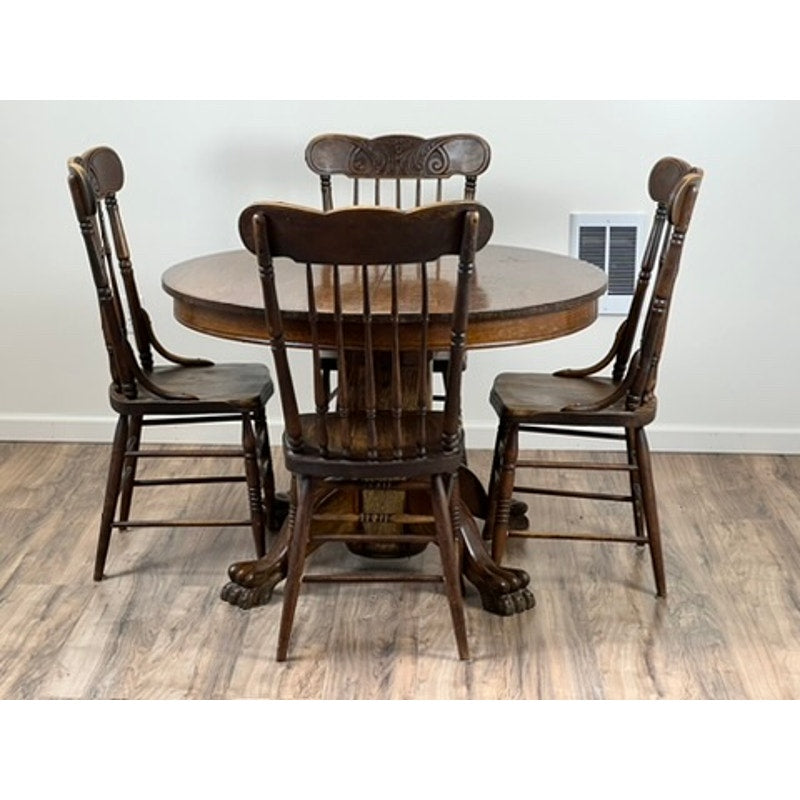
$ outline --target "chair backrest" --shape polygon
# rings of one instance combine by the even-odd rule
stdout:
[[[614,381],[621,381],[628,369],[632,350],[638,333],[641,315],[646,303],[653,270],[663,256],[663,250],[666,240],[664,235],[667,222],[669,205],[682,179],[696,169],[682,159],[671,157],[663,157],[651,169],[648,182],[648,191],[656,207],[638,276],[636,286],[626,318],[618,331],[616,353],[612,374]]]
[[[324,457],[328,442],[329,417],[337,419],[336,458],[402,460],[424,456],[425,426],[430,404],[428,369],[416,369],[416,387],[409,386],[401,366],[405,353],[413,352],[424,366],[430,356],[429,340],[431,280],[427,264],[449,255],[457,256],[455,290],[452,303],[450,357],[453,366],[448,375],[441,442],[450,453],[459,448],[461,377],[467,330],[469,289],[474,271],[475,253],[487,243],[494,223],[488,210],[474,202],[458,201],[403,211],[386,208],[363,207],[324,212],[283,204],[253,204],[242,212],[238,225],[244,245],[258,256],[268,326],[282,402],[287,441],[292,451],[303,452],[304,442],[294,385],[288,365],[283,322],[272,259],[286,256],[292,269],[304,269],[308,304],[308,332],[312,355],[316,417],[316,437]],[[321,358],[323,351],[336,351],[341,374],[336,412],[329,416],[323,382]],[[420,426],[420,439],[410,445],[400,437],[405,423],[412,416]],[[376,385],[376,373],[391,374],[390,387]],[[379,435],[378,425],[388,421],[393,430]],[[351,369],[360,371],[358,375],[347,375]],[[348,418],[355,422],[348,433]],[[356,353],[357,363],[346,357]],[[380,359],[384,369],[375,369]]]
[[[674,287],[681,261],[684,241],[691,219],[698,191],[703,179],[703,171],[678,159],[668,158],[658,162],[650,175],[650,194],[657,203],[656,218],[648,245],[643,267],[634,301],[639,301],[639,307],[629,315],[621,346],[626,346],[625,337],[633,336],[653,265],[657,265],[654,281],[642,327],[639,348],[628,364],[623,384],[627,389],[626,407],[632,410],[649,401],[654,393]],[[625,353],[618,353],[618,364],[620,358]]]
[[[108,258],[108,245],[100,217],[100,209],[89,173],[82,158],[73,158],[68,161],[68,182],[74,207],[85,245],[99,305],[103,336],[109,359],[111,375],[115,389],[129,398],[137,397],[137,380],[141,371],[126,335],[125,321],[122,305],[111,262]]]
[[[141,367],[146,372],[153,370],[153,357],[152,348],[154,344],[150,320],[142,305],[133,269],[130,252],[117,198],[117,194],[124,186],[124,169],[119,155],[110,147],[100,146],[88,150],[73,160],[81,164],[87,172],[97,203],[97,210],[95,222],[100,234],[109,277],[117,298],[118,314],[124,318],[124,313],[117,288],[114,264],[114,257],[122,280],[132,330]]]
[[[346,134],[323,134],[312,139],[306,147],[305,160],[310,169],[319,176],[324,210],[331,210],[334,206],[332,175],[345,176],[352,184],[351,205],[371,204],[376,206],[389,205],[399,208],[408,208],[457,198],[444,196],[444,182],[455,175],[465,178],[458,198],[471,200],[475,197],[477,177],[489,167],[491,156],[490,147],[484,139],[474,134],[453,134],[426,138],[410,135],[388,135],[370,139]],[[384,198],[385,187],[392,194]],[[362,183],[368,184],[366,191],[362,191]]]

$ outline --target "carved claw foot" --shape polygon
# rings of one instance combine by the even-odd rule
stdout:
[[[521,569],[499,566],[490,558],[483,544],[474,519],[464,515],[460,532],[464,548],[464,555],[462,569],[464,577],[478,590],[484,610],[502,616],[509,616],[535,608],[535,597],[528,587],[530,580],[528,573]]]
[[[220,595],[221,599],[244,610],[247,610],[257,606],[264,605],[269,602],[275,586],[283,579],[282,576],[278,576],[274,581],[255,588],[247,588],[233,582],[227,583],[221,591]]]
[[[278,554],[255,561],[238,562],[231,565],[228,571],[230,582],[223,587],[220,596],[222,600],[246,610],[269,602],[275,586],[285,578],[286,574],[285,550],[281,549]]]
[[[533,594],[527,587],[507,594],[495,594],[487,591],[481,594],[482,607],[488,612],[501,616],[510,616],[535,608],[536,602]]]
[[[500,567],[491,562],[469,563],[465,561],[464,575],[478,590],[484,610],[500,616],[509,616],[535,608],[535,597],[528,587],[530,579],[528,573],[521,569]]]

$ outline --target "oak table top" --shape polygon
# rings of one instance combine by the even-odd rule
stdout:
[[[489,245],[477,254],[474,284],[471,291],[468,342],[470,349],[530,343],[560,337],[585,328],[596,319],[598,298],[606,291],[606,273],[589,263],[555,253],[518,247]],[[254,256],[244,249],[202,256],[171,266],[162,277],[163,289],[173,298],[175,318],[187,327],[217,337],[252,342],[265,342],[267,335],[258,272]],[[307,337],[305,272],[286,259],[277,258],[275,266],[288,343],[302,344]],[[429,296],[432,324],[429,341],[433,350],[449,347],[449,316],[452,310],[455,275],[455,259],[442,259],[441,264],[428,266],[435,278]],[[373,316],[381,315],[381,288],[388,301],[388,280],[383,284],[378,266],[373,284],[377,297],[372,306]],[[410,295],[419,290],[414,267],[405,267],[402,284]],[[344,309],[347,313],[347,268],[343,268]],[[350,307],[355,319],[360,313],[359,307]],[[323,306],[319,310],[323,322],[325,316]]]
[[[477,254],[474,281],[471,290],[467,347],[483,348],[525,344],[557,338],[586,328],[597,318],[599,297],[606,291],[606,273],[591,264],[566,256],[534,249],[489,244]],[[187,328],[217,337],[255,343],[268,341],[256,256],[243,249],[198,257],[169,267],[162,277],[162,287],[173,299],[174,317]],[[528,588],[529,576],[522,570],[495,564],[485,549],[476,517],[484,520],[489,499],[477,478],[464,466],[459,477],[462,510],[460,536],[463,546],[462,574],[478,589],[484,609],[494,614],[509,615],[531,609],[536,601]],[[285,527],[265,558],[232,564],[228,572],[231,580],[222,591],[222,598],[245,609],[268,602],[276,585],[285,578],[289,528]],[[301,347],[309,342],[305,270],[285,259],[276,258],[274,263],[287,343]],[[455,259],[442,259],[440,263],[429,265],[429,275],[434,277],[429,294],[431,321],[429,345],[432,351],[448,349],[456,267]],[[370,267],[373,291],[372,314],[378,321],[385,310],[387,337],[391,333],[388,280],[382,281],[386,267]],[[354,341],[360,342],[360,292],[352,291],[353,304],[348,307],[347,280],[357,281],[359,270],[342,267],[343,311],[352,318]],[[404,265],[401,282],[400,310],[402,324],[403,298],[412,298],[419,290],[418,267]],[[326,342],[326,311],[324,301],[318,301],[320,343],[334,345],[333,335]],[[406,329],[413,331],[414,317],[408,315]],[[380,327],[375,345],[380,348]]]

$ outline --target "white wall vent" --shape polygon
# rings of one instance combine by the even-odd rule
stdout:
[[[646,214],[570,213],[570,255],[592,263],[604,270],[608,276],[608,290],[600,300],[600,314],[626,314],[634,291],[638,268],[641,261],[646,241]]]

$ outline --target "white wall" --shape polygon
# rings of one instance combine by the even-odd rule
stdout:
[[[479,183],[479,196],[496,218],[494,242],[567,252],[570,211],[651,211],[645,186],[649,166],[662,155],[677,155],[706,169],[706,176],[687,241],[660,381],[660,411],[651,436],[655,449],[800,452],[800,340],[797,320],[800,184],[800,103],[793,101],[341,101],[37,101],[0,103],[2,190],[0,197],[0,261],[4,285],[0,298],[0,439],[108,439],[112,421],[106,400],[107,375],[94,293],[66,187],[66,158],[98,143],[118,149],[127,168],[127,183],[121,198],[140,286],[160,336],[175,350],[237,360],[270,358],[265,348],[220,341],[182,329],[172,318],[170,301],[159,287],[164,267],[199,254],[239,247],[235,221],[241,208],[256,199],[276,199],[318,205],[318,186],[302,160],[305,141],[321,131],[346,131],[369,136],[392,132],[439,133],[473,130],[490,140],[493,163]],[[470,354],[465,391],[465,417],[471,446],[490,446],[495,419],[486,399],[493,374],[504,369],[546,370],[591,362],[609,344],[618,318],[601,317],[590,329],[556,342]],[[277,427],[280,418],[277,397],[269,412]]]

